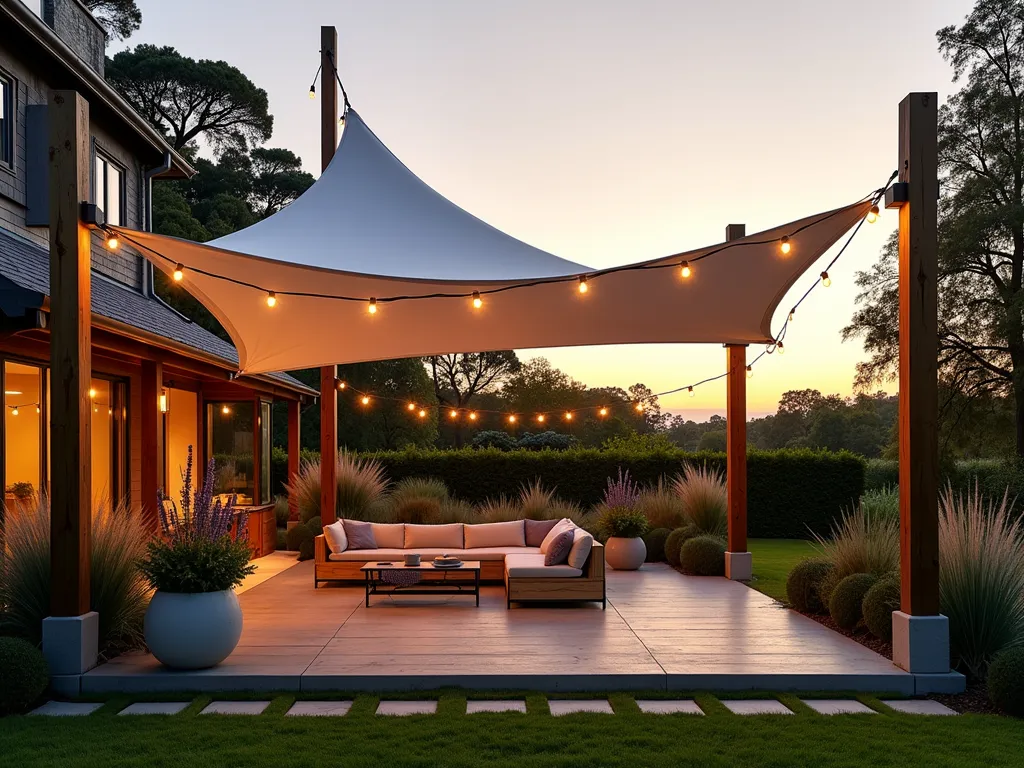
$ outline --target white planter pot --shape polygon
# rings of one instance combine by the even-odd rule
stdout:
[[[607,564],[615,570],[638,570],[645,561],[647,552],[645,542],[640,538],[628,538],[610,537],[605,544],[605,559]]]
[[[234,591],[230,589],[218,592],[190,594],[170,593],[159,591],[155,593],[145,614],[144,625],[145,640],[154,656],[166,666],[179,669],[200,669],[212,667],[224,660],[235,648],[241,636],[243,621],[240,605]]]

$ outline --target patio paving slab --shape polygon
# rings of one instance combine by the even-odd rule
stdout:
[[[401,716],[435,714],[437,709],[437,701],[381,701],[376,711],[376,715],[387,716]]]
[[[681,714],[704,715],[703,711],[695,701],[691,700],[637,700],[636,703],[642,712],[648,714]]]
[[[958,714],[957,712],[936,701],[925,699],[909,699],[907,700],[882,700],[882,703],[899,712],[908,714],[942,716],[954,716]]]
[[[269,705],[270,701],[214,701],[202,710],[200,714],[245,715],[260,715]]]
[[[71,702],[49,701],[27,714],[31,716],[55,716],[59,717],[74,716],[86,716],[91,714],[100,708],[104,704],[89,702]]]
[[[190,702],[137,702],[130,705],[118,713],[120,715],[173,715],[179,713],[189,706]]]
[[[467,700],[467,714],[494,712],[515,712],[526,713],[526,702],[522,700]]]
[[[548,700],[550,712],[553,716],[561,716],[578,713],[589,713],[614,714],[610,704],[606,699],[592,700]]]
[[[861,702],[853,699],[802,699],[802,702],[820,714],[827,715],[852,714],[877,714],[877,712]]]
[[[348,713],[352,705],[352,701],[296,701],[286,714],[286,716],[343,716]]]
[[[790,709],[780,702],[774,699],[766,699],[762,700],[722,700],[722,703],[731,711],[735,714],[744,716],[753,715],[771,714],[776,715],[790,715],[794,714]]]

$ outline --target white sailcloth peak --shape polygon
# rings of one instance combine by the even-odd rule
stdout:
[[[589,268],[552,255],[505,234],[452,203],[417,177],[375,136],[354,110],[348,111],[342,138],[332,162],[313,186],[285,209],[247,228],[208,243],[217,248],[304,265],[376,275],[411,278],[500,280],[575,275]]]

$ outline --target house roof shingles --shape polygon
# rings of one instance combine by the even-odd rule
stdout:
[[[233,346],[155,299],[145,297],[137,291],[95,273],[92,283],[92,313],[161,337],[219,359],[229,366],[238,367],[238,354]],[[25,290],[49,296],[49,254],[47,250],[0,229],[0,274]],[[283,386],[309,394],[317,394],[315,391],[288,374],[278,372],[266,376]]]

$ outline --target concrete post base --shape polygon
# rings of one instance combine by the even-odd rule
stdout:
[[[893,662],[902,669],[915,674],[946,674],[950,672],[950,651],[948,618],[942,615],[926,616],[912,616],[896,610],[892,615],[893,627]]]
[[[726,577],[732,580],[750,580],[752,577],[752,553],[748,552],[725,552],[725,573]]]
[[[42,649],[49,666],[51,676],[80,675],[97,665],[98,656],[99,614],[93,611],[79,616],[71,617],[46,617],[42,623]]]

